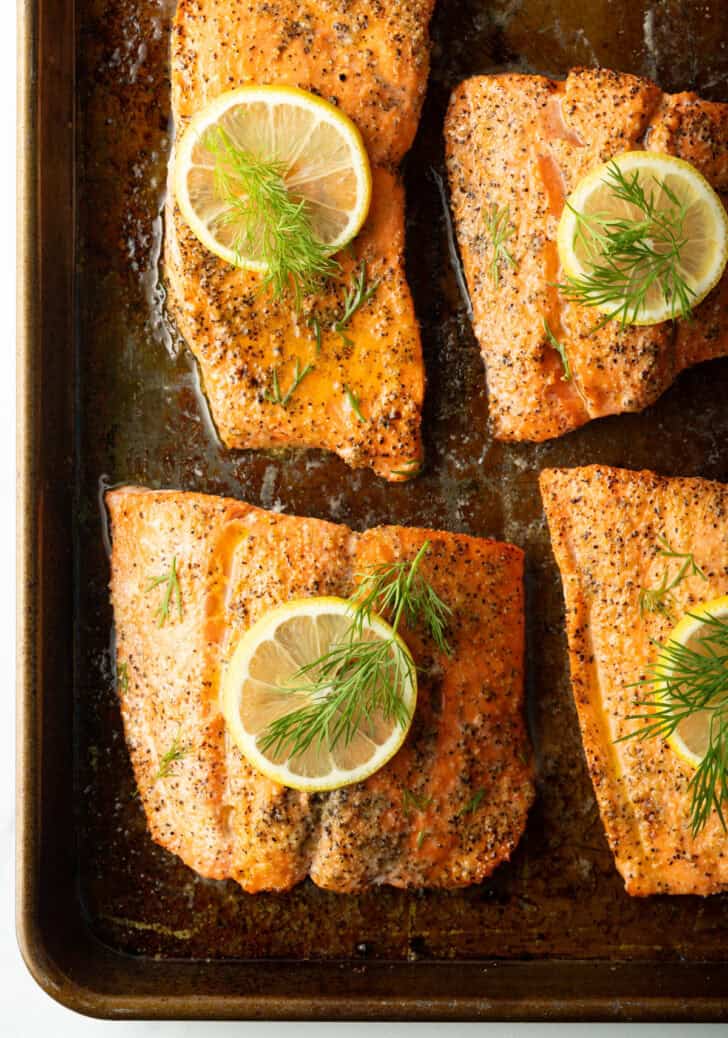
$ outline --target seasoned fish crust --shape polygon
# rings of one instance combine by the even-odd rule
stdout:
[[[368,466],[388,480],[399,481],[416,475],[422,460],[420,422],[425,380],[419,330],[404,267],[404,191],[396,168],[414,138],[426,84],[429,61],[428,24],[434,0],[407,0],[394,4],[324,0],[299,3],[225,0],[180,0],[172,37],[172,109],[178,136],[193,114],[223,92],[251,82],[296,86],[315,92],[341,107],[361,129],[373,167],[372,208],[351,255],[341,254],[342,273],[319,296],[305,300],[300,314],[290,299],[276,300],[261,288],[261,275],[231,267],[205,249],[186,226],[170,192],[167,201],[164,261],[170,313],[199,363],[204,387],[221,440],[230,448],[303,447],[331,449],[354,467]],[[355,314],[346,331],[352,346],[330,328],[343,309],[343,300],[357,266],[366,261],[368,281],[381,280],[371,300]],[[284,408],[266,398],[275,369],[283,392],[292,384],[296,364],[314,366]],[[323,331],[320,351],[308,322],[315,311]]]
[[[124,727],[139,792],[153,838],[205,877],[234,879],[247,891],[286,890],[309,875],[317,885],[346,893],[384,882],[399,887],[459,887],[481,881],[510,856],[519,839],[534,795],[531,754],[523,718],[523,555],[517,547],[462,535],[398,527],[379,527],[358,535],[342,525],[266,512],[238,501],[197,494],[126,487],[107,493],[113,542],[111,590],[116,625],[119,690]],[[412,559],[427,538],[431,543],[422,571],[454,611],[451,629],[452,656],[442,655],[422,632],[405,630],[404,636],[421,670],[417,711],[404,746],[385,767],[362,783],[330,793],[310,795],[281,787],[252,769],[227,737],[218,702],[220,668],[242,633],[271,607],[295,597],[351,594],[359,572],[384,560]],[[156,613],[163,589],[146,590],[150,579],[167,571],[175,560],[183,609],[158,627]],[[176,740],[186,753],[160,774],[160,762]]]
[[[615,741],[640,725],[629,716],[641,712],[644,693],[633,685],[647,676],[657,653],[651,640],[666,641],[678,617],[702,602],[728,593],[728,486],[696,478],[665,478],[654,474],[594,466],[569,470],[545,470],[541,476],[541,490],[555,555],[563,580],[572,686],[588,765],[607,837],[629,894],[710,894],[728,889],[728,839],[715,812],[697,838],[691,835],[689,782],[693,771],[662,739]],[[675,616],[640,612],[640,590],[659,586],[668,560],[659,555],[663,536],[677,552],[692,553],[708,580],[688,574],[672,592]]]
[[[435,0],[277,0],[179,0],[172,34],[172,106],[175,119],[185,121],[224,92],[248,82],[299,87],[317,93],[341,108],[359,126],[373,165],[396,167],[410,148],[415,135],[425,92],[429,66],[428,26]]]
[[[461,83],[452,96],[445,127],[448,172],[455,225],[474,315],[474,328],[486,366],[491,426],[496,439],[540,441],[561,435],[599,416],[642,410],[662,395],[683,369],[699,362],[728,354],[728,273],[695,311],[693,320],[622,329],[615,321],[594,332],[595,310],[564,300],[556,287],[560,277],[556,233],[565,198],[586,173],[623,151],[643,149],[675,155],[694,164],[727,203],[728,195],[728,105],[703,101],[692,93],[664,94],[649,80],[604,69],[576,69],[561,83],[536,75],[507,74],[472,78]],[[498,286],[494,285],[490,269],[494,254],[484,221],[490,210],[508,206],[512,232],[506,244],[517,266],[500,263]],[[574,377],[565,382],[562,362],[545,335],[543,319],[565,349]]]

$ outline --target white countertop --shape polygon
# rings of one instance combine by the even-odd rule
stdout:
[[[0,166],[2,190],[0,213],[0,309],[3,347],[0,392],[0,570],[4,575],[0,600],[0,685],[4,690],[0,715],[0,887],[3,891],[0,912],[0,1035],[4,1038],[71,1038],[112,1034],[117,1038],[150,1038],[154,1035],[192,1036],[199,1038],[235,1033],[270,1038],[315,1038],[325,1032],[376,1036],[395,1035],[399,1038],[415,1034],[462,1035],[476,1028],[483,1038],[541,1038],[565,1034],[570,1038],[623,1036],[636,1032],[640,1038],[663,1038],[667,1035],[695,1038],[728,1033],[728,1027],[721,1025],[558,1025],[330,1024],[122,1022],[112,1023],[82,1018],[53,1002],[33,981],[21,961],[15,940],[13,874],[14,843],[13,800],[14,776],[14,614],[15,523],[14,502],[15,468],[14,324],[14,212],[15,186],[13,166],[7,161]],[[6,21],[0,44],[0,83],[2,87],[0,110],[0,139],[6,142],[6,153],[14,137],[15,35]],[[4,0],[5,7],[14,18],[14,0]]]

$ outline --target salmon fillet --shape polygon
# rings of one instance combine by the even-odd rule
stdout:
[[[727,202],[728,194],[728,105],[703,101],[692,93],[664,94],[648,80],[603,69],[576,69],[561,83],[536,75],[509,74],[472,78],[462,83],[453,93],[444,128],[452,206],[460,250],[472,304],[474,328],[486,366],[491,426],[496,439],[540,441],[563,434],[603,415],[642,410],[656,400],[686,367],[728,354],[728,273],[695,311],[693,320],[622,329],[614,320],[595,332],[595,310],[564,300],[555,286],[561,277],[555,236],[565,197],[586,173],[623,151],[645,149],[674,155],[693,163]],[[500,263],[498,287],[490,276],[494,250],[484,222],[488,214],[508,206],[511,232],[506,244],[517,266]],[[546,337],[543,318],[565,350],[574,376],[565,382],[561,359]]]
[[[361,129],[373,169],[372,210],[350,254],[341,254],[342,273],[319,295],[306,299],[299,314],[290,299],[277,300],[260,289],[261,275],[233,268],[205,250],[184,223],[170,191],[167,204],[164,263],[170,313],[199,363],[203,384],[221,440],[230,448],[316,447],[334,451],[353,466],[369,466],[380,475],[395,482],[417,474],[422,458],[420,419],[424,390],[424,374],[419,329],[404,271],[404,191],[396,168],[413,141],[426,85],[429,60],[428,24],[434,0],[404,0],[396,4],[371,4],[365,0],[288,0],[239,2],[235,0],[179,0],[172,37],[172,110],[178,136],[193,114],[223,92],[250,82],[296,86],[317,93],[341,107]],[[380,281],[372,299],[355,314],[346,332],[353,345],[348,345],[330,328],[343,309],[344,296],[360,263],[365,262],[369,283]],[[265,399],[275,370],[284,393],[293,379],[296,366],[315,365],[285,407]],[[307,322],[315,314],[323,329],[320,352]]]
[[[568,470],[545,470],[541,476],[541,489],[555,555],[563,580],[572,685],[586,757],[607,837],[629,894],[709,894],[728,889],[728,840],[715,811],[697,837],[691,836],[689,782],[692,771],[661,738],[614,742],[641,724],[628,716],[643,712],[644,691],[633,686],[648,675],[657,653],[650,639],[665,642],[679,616],[702,602],[728,593],[728,486],[695,478],[665,478],[649,473],[595,466]],[[692,553],[707,579],[688,575],[673,591],[673,616],[640,611],[640,590],[659,587],[668,561],[660,554],[660,537],[665,537],[676,552]],[[671,576],[678,570],[673,561]]]
[[[462,535],[397,527],[379,527],[358,535],[343,525],[267,512],[238,501],[197,494],[126,487],[107,493],[113,542],[111,590],[116,626],[119,691],[124,727],[137,785],[152,837],[202,875],[216,879],[232,878],[248,892],[288,889],[308,875],[321,887],[347,893],[381,882],[400,887],[458,887],[481,881],[509,856],[519,840],[534,793],[531,757],[523,716],[523,555],[517,547]],[[271,607],[295,597],[352,594],[357,574],[379,562],[413,558],[426,539],[431,542],[422,571],[454,612],[449,634],[453,655],[443,656],[422,632],[406,630],[404,636],[421,670],[416,714],[404,746],[384,768],[362,783],[330,793],[311,795],[281,787],[251,768],[228,737],[218,703],[220,669],[242,633]],[[159,627],[155,616],[164,588],[146,589],[150,579],[168,570],[175,559],[183,607]],[[185,755],[160,773],[160,763],[175,741],[186,747]]]

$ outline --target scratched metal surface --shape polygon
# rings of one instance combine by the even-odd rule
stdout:
[[[394,487],[322,453],[230,453],[217,443],[188,353],[165,322],[158,266],[165,173],[170,134],[167,50],[173,0],[78,0],[78,349],[76,733],[80,890],[93,929],[105,943],[129,953],[167,957],[565,958],[715,960],[725,957],[728,897],[629,899],[612,865],[585,768],[567,676],[560,590],[535,482],[542,466],[596,461],[728,480],[728,359],[693,369],[645,414],[606,419],[546,445],[499,445],[488,435],[482,366],[453,268],[436,176],[442,169],[441,125],[449,92],[467,74],[513,69],[562,75],[574,64],[598,64],[654,76],[666,90],[695,88],[708,98],[728,100],[728,15],[722,0],[705,3],[585,0],[440,0],[434,17],[432,73],[419,135],[405,166],[408,197],[408,269],[423,334],[428,376],[425,421],[427,468],[416,481]],[[343,521],[361,530],[376,522],[413,523],[511,540],[527,550],[529,599],[528,710],[538,761],[538,798],[515,858],[481,886],[454,893],[377,891],[359,896],[335,896],[306,883],[287,895],[245,895],[232,883],[205,882],[150,840],[134,788],[112,682],[106,560],[98,501],[100,485],[123,481],[228,494],[271,508]]]

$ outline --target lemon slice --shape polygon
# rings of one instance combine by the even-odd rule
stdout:
[[[293,87],[248,85],[219,96],[193,117],[175,150],[174,193],[185,221],[206,248],[231,264],[263,272],[267,271],[263,234],[244,237],[247,254],[241,253],[241,225],[228,199],[221,195],[215,156],[207,145],[221,132],[236,149],[256,159],[280,164],[282,178],[292,200],[303,201],[314,237],[333,254],[357,234],[367,216],[371,195],[371,170],[362,137],[354,123],[336,107],[313,94]],[[228,184],[237,185],[234,168],[227,165]],[[239,199],[247,200],[241,185]]]
[[[416,670],[408,648],[390,626],[374,614],[360,635],[365,640],[390,642],[393,664],[399,677],[398,688],[409,722],[404,726],[378,709],[360,723],[348,741],[343,737],[332,747],[316,738],[305,751],[292,758],[286,746],[282,751],[262,748],[269,724],[293,711],[320,701],[322,696],[290,691],[292,685],[301,685],[300,668],[316,660],[344,640],[352,624],[352,603],[335,597],[316,597],[291,601],[267,612],[240,640],[224,672],[221,694],[223,713],[232,739],[249,762],[272,780],[289,787],[310,792],[329,790],[359,782],[381,768],[398,750],[407,735],[416,702]],[[305,680],[310,682],[315,675],[308,674]]]
[[[635,205],[616,196],[609,169],[614,163],[629,180],[636,174],[638,184],[648,196],[653,193],[657,217],[674,213],[676,200],[684,209],[677,272],[687,287],[690,309],[694,308],[720,280],[728,259],[728,217],[719,197],[700,172],[693,165],[672,156],[643,151],[625,152],[586,175],[568,198],[560,220],[557,243],[561,265],[568,278],[579,279],[589,275],[599,263],[603,255],[597,242],[579,234],[580,222],[576,214],[607,219],[644,219],[644,213]],[[675,302],[666,298],[658,280],[647,289],[645,297],[635,314],[630,307],[625,324],[650,325],[673,318],[679,310]],[[595,309],[607,314],[614,313],[625,300],[618,298],[602,304],[592,296]],[[654,238],[646,240],[659,252],[666,253],[668,246]]]
[[[700,641],[710,633],[703,618],[712,617],[718,619],[728,618],[728,595],[705,603],[693,609],[681,619],[672,632],[667,643],[668,651],[670,643],[675,643],[685,646],[702,655],[709,654],[705,644]],[[667,739],[669,745],[684,761],[695,768],[700,764],[709,746],[709,726],[712,715],[709,710],[695,712],[684,719]],[[656,673],[663,677],[672,673],[674,665],[669,652],[663,651],[658,658],[656,666]],[[657,699],[660,695],[659,683],[656,688]]]

